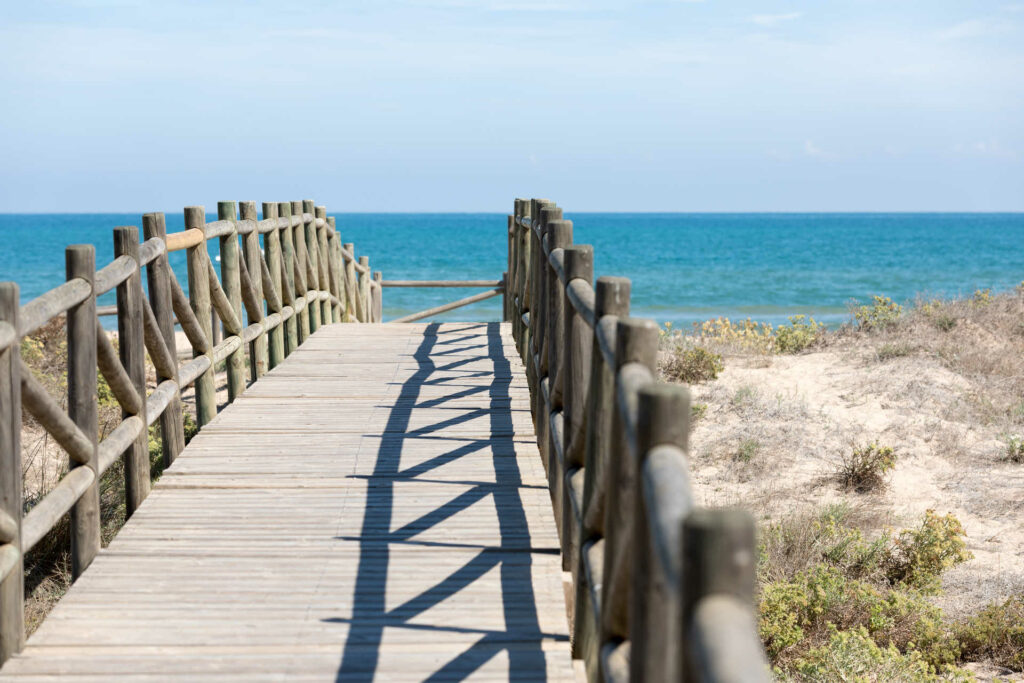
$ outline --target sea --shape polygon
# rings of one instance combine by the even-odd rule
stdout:
[[[850,319],[849,305],[881,294],[903,304],[920,297],[969,295],[978,289],[1007,290],[1024,281],[1024,213],[573,213],[565,216],[573,221],[574,243],[594,246],[595,274],[625,276],[632,280],[632,313],[680,328],[718,316],[779,323],[794,315],[809,315],[833,328]],[[507,222],[505,214],[432,213],[335,214],[344,242],[354,242],[357,255],[369,255],[371,268],[382,271],[384,279],[500,279],[507,266]],[[112,260],[112,227],[141,224],[140,214],[0,214],[0,281],[13,280],[20,284],[22,304],[64,281],[64,246],[78,243],[94,243],[99,267]],[[388,320],[465,297],[481,290],[384,288],[384,320]],[[493,298],[433,318],[452,321],[501,319],[501,298]],[[171,262],[181,285],[188,289],[184,252],[171,254]],[[167,212],[167,225],[170,232],[183,229],[183,214]],[[218,259],[216,239],[208,242],[212,258]],[[115,303],[112,292],[101,299],[100,304]],[[105,326],[115,326],[114,318],[106,318]]]

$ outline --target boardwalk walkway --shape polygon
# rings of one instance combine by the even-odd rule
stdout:
[[[127,525],[64,597],[21,652],[3,666],[2,680],[46,680],[74,671],[74,680],[524,680],[573,680],[558,543],[546,482],[531,423],[525,377],[506,325],[493,323],[326,326],[221,413],[189,445]]]

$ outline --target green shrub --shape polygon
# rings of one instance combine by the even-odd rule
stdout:
[[[877,490],[885,487],[885,474],[894,468],[896,460],[895,454],[892,448],[879,446],[875,441],[862,447],[854,447],[850,453],[842,455],[839,467],[838,476],[841,484],[846,488],[861,492]]]
[[[942,571],[970,559],[974,556],[966,549],[965,532],[959,520],[951,513],[941,517],[932,510],[927,510],[919,527],[904,530],[894,539],[891,553],[887,561],[886,576],[892,585],[903,585],[931,593],[937,592]]]
[[[858,328],[864,330],[880,330],[888,328],[898,320],[902,312],[902,307],[894,302],[888,297],[873,295],[872,304],[860,306],[854,312],[854,317]]]
[[[993,302],[993,296],[990,288],[984,289],[976,289],[971,299],[972,304],[979,305],[987,305]]]
[[[749,464],[759,450],[761,446],[760,442],[755,439],[747,438],[741,441],[734,457],[738,461]]]
[[[1003,605],[991,605],[973,617],[958,625],[956,631],[965,657],[973,660],[988,659],[997,665],[1006,667],[1018,672],[1024,671],[1024,593],[1010,597]]]
[[[911,345],[904,342],[898,342],[894,343],[886,343],[879,346],[876,352],[876,357],[881,363],[892,359],[909,355],[914,350]]]
[[[821,341],[825,333],[825,325],[815,321],[813,317],[803,315],[789,316],[789,325],[781,325],[775,328],[775,349],[781,353],[795,353],[806,349]]]
[[[693,403],[691,406],[691,423],[694,423],[705,417],[708,409],[708,403]]]
[[[939,314],[932,317],[932,322],[940,331],[947,332],[953,329],[957,324],[957,319],[951,315],[945,314]]]
[[[823,681],[879,682],[898,681],[908,683],[940,681],[945,679],[932,673],[928,664],[915,651],[903,655],[895,646],[880,647],[869,635],[863,627],[846,631],[841,631],[832,626],[828,642],[810,650],[794,663],[792,680],[809,683]]]
[[[663,372],[671,379],[691,384],[714,380],[724,369],[721,355],[711,352],[700,346],[689,348],[677,348],[663,366]]]
[[[1006,455],[1008,460],[1017,463],[1024,463],[1024,437],[1017,435],[1012,435],[1007,438],[1007,444]]]

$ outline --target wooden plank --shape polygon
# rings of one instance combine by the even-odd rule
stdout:
[[[508,325],[325,325],[219,414],[184,449],[108,548],[104,549],[18,654],[0,670],[0,680],[186,680],[577,680],[570,656],[559,542],[529,414],[529,395]]]

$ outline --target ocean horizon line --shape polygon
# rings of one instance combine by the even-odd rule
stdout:
[[[1007,210],[751,210],[735,211],[713,210],[620,210],[610,211],[594,210],[570,211],[576,215],[614,215],[667,216],[691,215],[698,216],[756,216],[763,215],[786,216],[880,216],[895,215],[914,216],[937,215],[949,216],[968,215],[1024,215],[1024,209]],[[386,215],[406,216],[413,215],[438,216],[449,215],[474,216],[506,216],[509,212],[495,211],[413,211],[378,211],[363,210],[359,211],[328,211],[328,215],[369,215],[373,216]],[[0,211],[0,216],[113,216],[161,212],[151,210],[49,211]],[[206,213],[216,214],[215,210]],[[174,214],[181,210],[175,209]],[[172,212],[164,210],[165,214]]]

